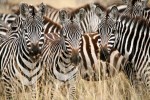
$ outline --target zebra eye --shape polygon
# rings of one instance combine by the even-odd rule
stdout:
[[[112,33],[116,32],[114,31],[116,30],[112,30]]]
[[[24,29],[24,32],[27,33],[27,29]]]
[[[16,27],[11,27],[12,30],[16,30],[18,28]]]
[[[42,32],[44,32],[44,28],[42,28]]]

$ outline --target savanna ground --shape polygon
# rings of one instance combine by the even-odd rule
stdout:
[[[140,88],[144,91],[141,91],[140,96],[137,94],[136,94],[134,89],[130,84],[130,83],[126,77],[123,73],[119,73],[114,77],[107,80],[105,80],[97,82],[93,82],[89,81],[90,82],[85,81],[80,78],[78,79],[77,86],[77,95],[78,99],[76,100],[150,100],[150,96],[143,90],[146,90],[142,87]],[[95,0],[7,0],[12,4],[23,2],[26,2],[33,5],[38,4],[42,2],[49,4],[57,8],[69,7],[76,8],[90,2],[92,2]],[[55,92],[57,100],[67,100],[66,95],[67,92],[65,88],[63,92],[59,90],[60,89]],[[122,3],[121,0],[100,0],[100,3],[105,6],[107,6],[113,4],[120,4]],[[18,100],[30,100],[31,94],[27,93],[22,93],[20,94],[15,94],[18,96]],[[0,4],[0,12],[2,13],[6,13],[10,12],[10,10],[9,6],[4,4]],[[46,95],[44,99],[49,100],[50,93],[48,92],[47,91],[48,87],[52,87],[50,85],[48,86],[42,86],[46,88],[44,88],[45,94]],[[0,85],[0,100],[4,100],[3,87],[4,86]]]

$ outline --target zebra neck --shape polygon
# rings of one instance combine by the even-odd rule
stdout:
[[[145,21],[147,20],[136,18],[134,18],[126,16],[120,16],[122,17],[118,17],[118,19],[115,28],[116,26],[117,33],[116,37],[115,48],[127,59],[131,62],[134,63],[138,63],[140,52],[142,54],[143,50],[145,53],[145,51],[149,45],[149,33],[150,29],[149,26],[149,22]],[[149,52],[146,52],[146,56],[147,54]],[[141,38],[142,37],[144,38]]]
[[[63,52],[62,50],[60,57],[59,56],[57,64],[63,72],[63,69],[65,73],[68,69],[70,69],[71,62],[70,61],[70,54],[66,52]]]
[[[34,62],[30,56],[28,49],[27,48],[25,40],[23,39],[23,37],[21,37],[22,39],[20,39],[20,44],[21,45],[19,49],[19,55],[18,55],[19,58],[21,58],[24,64],[27,64],[27,66],[32,67],[32,64],[34,65],[33,61]],[[32,64],[31,64],[32,63]],[[29,64],[29,65],[28,65]]]
[[[65,82],[73,78],[73,76],[74,78],[78,70],[78,68],[77,67],[72,65],[70,62],[70,55],[68,53],[62,52],[60,53],[62,53],[59,57],[58,56],[54,65],[56,67],[53,67],[53,73],[55,74],[53,74],[55,78],[61,81]]]
[[[131,25],[130,20],[127,20],[125,17],[124,19],[121,15],[121,17],[118,17],[118,19],[115,27],[116,27],[117,30],[115,43],[114,46],[120,53],[121,55],[122,53],[123,57],[124,55],[127,60],[129,58],[129,54],[131,53],[127,53],[126,46],[127,39],[126,41],[126,39],[130,31],[130,28],[129,30],[127,26]]]

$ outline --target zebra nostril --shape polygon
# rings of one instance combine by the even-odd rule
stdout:
[[[105,61],[109,58],[109,54],[108,50],[106,46],[102,47],[101,46],[100,55],[100,59],[104,61]]]
[[[29,51],[32,57],[33,56],[38,56],[36,55],[41,54],[41,49],[38,44],[39,43],[34,44],[36,43],[31,43],[31,48],[30,46]]]
[[[82,58],[78,55],[75,55],[70,58],[72,64],[73,63],[74,65],[78,65],[80,63],[81,59]]]

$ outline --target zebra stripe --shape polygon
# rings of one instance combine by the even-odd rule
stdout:
[[[142,80],[148,88],[149,91],[149,83],[150,85],[149,76],[149,68],[150,54],[149,49],[150,47],[149,42],[150,44],[149,26],[149,21],[145,20],[141,18],[136,18],[128,16],[119,15],[118,12],[117,7],[114,6],[108,14],[107,19],[107,23],[112,24],[110,25],[114,27],[106,27],[116,31],[114,32],[115,36],[115,42],[114,47],[129,61],[134,65],[133,70],[135,72],[137,80]],[[107,34],[112,34],[113,33],[109,33]],[[105,35],[107,35],[106,34],[102,34]],[[106,25],[105,23],[104,26]],[[136,80],[131,80],[134,81]]]
[[[69,15],[66,10],[62,10],[59,12],[59,16],[61,21],[62,28],[60,33],[60,37],[59,38],[56,34],[56,38],[57,39],[53,39],[53,37],[55,38],[55,36],[52,35],[54,34],[49,34],[49,36],[47,37],[51,38],[52,37],[52,39],[50,39],[51,42],[47,42],[49,43],[45,45],[43,52],[43,62],[47,69],[48,75],[48,76],[52,81],[53,87],[51,91],[51,97],[53,100],[53,93],[55,89],[56,82],[61,83],[65,83],[69,85],[69,98],[71,99],[76,98],[76,86],[75,86],[78,69],[79,64],[81,59],[79,55],[79,44],[81,37],[83,33],[82,29],[81,29],[79,21],[80,19],[76,17],[77,18],[70,19]]]
[[[95,9],[96,6],[100,7],[101,9],[105,11],[107,9],[99,3],[90,3],[92,4],[88,4],[84,6],[79,8],[80,9],[77,9],[71,13],[79,12],[80,10],[84,10],[84,13],[81,15],[85,17],[81,20],[81,22],[80,23],[82,28],[84,32],[85,33],[96,32],[98,28],[98,25],[100,21],[98,17],[96,15],[93,9]],[[74,15],[76,15],[75,13]]]
[[[15,14],[7,14],[1,13],[0,16],[0,20],[1,20],[6,23],[9,28],[11,24],[16,18],[18,16]]]
[[[35,91],[36,84],[39,80],[42,75],[42,68],[39,62],[40,58],[40,54],[44,44],[44,32],[43,28],[44,28],[43,20],[42,16],[45,9],[43,6],[43,4],[41,4],[41,8],[37,13],[33,10],[30,12],[29,12],[27,4],[23,3],[20,5],[23,11],[24,10],[27,12],[21,12],[22,15],[27,15],[26,19],[23,23],[23,27],[22,27],[17,30],[10,30],[10,34],[9,38],[0,45],[0,66],[2,73],[2,80],[5,87],[5,91],[6,99],[15,99],[14,95],[12,94],[15,94],[19,92],[26,86],[31,86],[32,93],[32,98],[36,98],[36,89]],[[36,40],[36,41],[34,40],[35,38]]]
[[[8,33],[9,29],[7,25],[7,24],[2,21],[0,21],[0,44],[5,41],[8,37]]]
[[[105,79],[112,77],[118,73],[118,72],[122,71],[126,72],[128,66],[125,65],[130,64],[117,50],[111,50],[110,54],[105,53],[105,51],[103,51],[99,48],[99,44],[101,43],[100,35],[97,33],[88,33],[83,35],[80,43],[80,47],[81,61],[81,65],[80,74],[84,80],[90,81],[88,80],[97,81]],[[104,60],[99,60],[102,59]],[[100,55],[100,59],[99,57]]]

